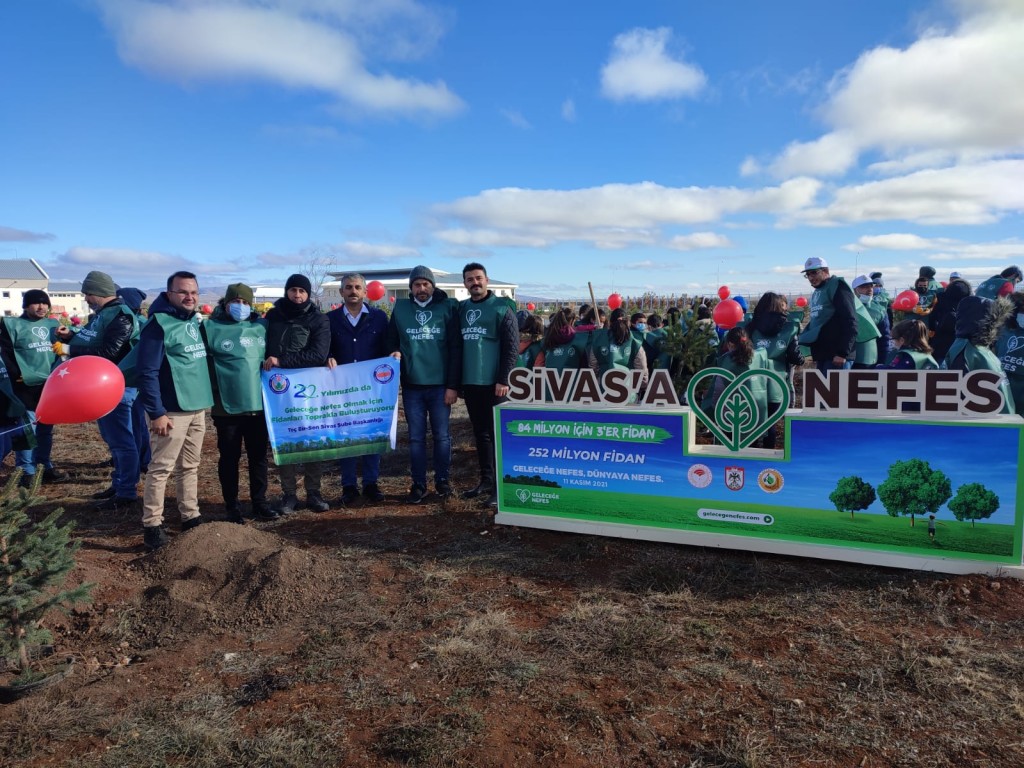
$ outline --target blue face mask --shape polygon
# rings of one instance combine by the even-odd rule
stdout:
[[[230,316],[236,321],[241,322],[247,320],[250,316],[251,312],[251,308],[248,304],[234,302],[227,305],[228,311]]]
[[[638,322],[636,325],[636,329],[641,332],[646,330],[647,326],[646,323]]]
[[[1018,313],[1016,316],[1017,323],[1019,327],[1024,328],[1024,314]]]

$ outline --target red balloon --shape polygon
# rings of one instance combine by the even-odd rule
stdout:
[[[806,307],[808,302],[806,297],[801,296],[796,299],[795,303],[797,307]]]
[[[386,292],[385,288],[381,282],[375,280],[368,283],[366,287],[366,296],[372,301],[377,301],[383,298]]]
[[[120,403],[125,391],[125,381],[122,373],[112,361],[96,356],[83,355],[69,359],[56,367],[51,373],[44,384],[36,411],[37,421],[47,424],[65,424],[90,422],[108,414]]]
[[[394,301],[396,300],[394,295],[390,295],[392,296],[389,296],[389,301],[392,303],[396,302]]]
[[[718,326],[725,329],[730,329],[734,327],[742,320],[744,313],[742,306],[734,300],[730,299],[725,299],[717,304],[713,311],[712,315],[714,323]]]
[[[202,314],[207,315],[211,314],[213,310],[212,306],[208,304],[205,304],[201,306],[200,310]]]
[[[532,302],[528,303],[527,303],[526,307],[528,311],[533,311],[536,309],[536,305]]]
[[[720,299],[725,300],[729,298],[730,294],[730,289],[726,286],[721,286],[718,290],[718,295]]]
[[[614,293],[608,296],[607,305],[610,309],[614,310],[618,308],[622,305],[622,297],[618,293]]]
[[[894,309],[902,311],[912,310],[919,302],[919,296],[916,291],[909,289],[898,294],[894,300],[892,305]]]

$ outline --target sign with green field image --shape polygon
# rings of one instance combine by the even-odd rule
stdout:
[[[722,534],[737,537],[736,549],[748,538],[1021,565],[1023,507],[1019,477],[1024,422],[1017,418],[950,422],[793,415],[785,416],[786,452],[695,445],[688,420],[694,417],[687,409],[569,409],[508,405],[497,410],[499,485],[499,521],[545,527],[544,519],[607,523],[668,531]]]

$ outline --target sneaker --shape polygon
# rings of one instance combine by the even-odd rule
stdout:
[[[245,524],[241,506],[237,503],[226,505],[227,517],[227,521],[239,524]]]
[[[453,490],[450,484],[446,481],[438,481],[435,486],[437,495],[444,499],[448,498],[453,494]]]
[[[252,504],[252,516],[260,520],[274,520],[279,519],[280,515],[269,506],[266,501],[259,501]]]
[[[338,501],[344,506],[348,506],[358,499],[359,495],[358,488],[354,485],[345,485],[342,490],[342,494]]]
[[[420,504],[426,496],[426,489],[422,486],[414,484],[405,500],[408,504]]]
[[[156,550],[164,546],[168,543],[167,535],[162,526],[152,526],[148,527],[144,527],[144,544],[147,550],[151,552]]]
[[[208,521],[200,515],[183,521],[182,520],[181,529],[182,533],[186,532],[206,523]]]
[[[115,496],[116,492],[115,488],[112,486],[104,490],[91,495],[91,498],[96,499],[109,499]]]
[[[279,516],[285,516],[294,514],[298,505],[298,501],[296,496],[292,494],[285,494],[283,497],[276,510]]]
[[[97,502],[91,508],[97,511],[128,511],[138,506],[138,498],[128,498],[114,495]]]
[[[477,486],[462,493],[460,498],[467,499],[472,499],[481,496],[488,497],[494,493],[494,483],[487,481],[481,481]]]
[[[42,477],[44,483],[58,483],[67,481],[69,477],[68,473],[52,467],[44,469]]]
[[[320,513],[328,511],[330,509],[330,505],[323,499],[320,493],[312,492],[307,492],[306,506],[312,511],[316,513]]]
[[[369,483],[364,485],[363,492],[363,496],[371,502],[378,503],[385,501],[386,497],[381,491],[377,483]]]

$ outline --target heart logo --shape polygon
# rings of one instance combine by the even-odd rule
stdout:
[[[40,339],[48,339],[50,332],[49,328],[42,326],[34,326],[31,331],[33,335]]]
[[[476,309],[470,309],[466,314],[466,318],[469,325],[474,325],[477,320],[479,319],[482,314],[482,310]]]
[[[186,324],[186,332],[194,341],[198,341],[199,335],[199,330],[197,325],[193,323]]]
[[[723,368],[712,367],[701,371],[692,378],[687,388],[687,400],[695,417],[704,424],[719,442],[731,451],[738,451],[749,446],[769,430],[784,413],[785,409],[779,409],[770,419],[765,409],[760,407],[751,387],[747,385],[748,381],[762,377],[775,381],[783,392],[788,392],[788,382],[781,374],[765,369],[752,369],[736,375]],[[721,376],[727,383],[718,400],[712,414],[707,414],[698,406],[696,392],[698,385],[707,378]]]
[[[531,495],[530,491],[525,489],[518,489],[516,495],[520,501],[524,503],[528,501]]]
[[[415,320],[422,326],[429,322],[432,317],[432,312],[420,310],[416,312],[415,316]]]

